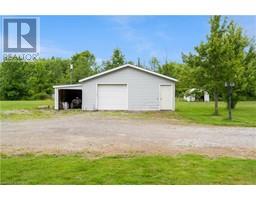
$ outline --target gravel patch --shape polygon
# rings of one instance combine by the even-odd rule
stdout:
[[[180,124],[171,121],[132,119],[120,119],[108,117],[84,115],[77,115],[73,116],[66,116],[61,118],[15,122],[4,121],[0,123],[1,127],[1,153],[24,153],[28,152],[39,153],[72,153],[81,152],[105,154],[118,154],[135,153],[158,154],[198,153],[213,156],[228,156],[249,157],[256,158],[256,128],[242,127],[232,127]]]

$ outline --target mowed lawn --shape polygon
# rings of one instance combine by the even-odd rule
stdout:
[[[197,155],[162,156],[158,155],[144,155],[103,157],[90,159],[82,155],[34,155],[1,155],[0,170],[0,180],[1,184],[256,184],[256,160],[223,157],[213,158]],[[27,120],[47,118],[52,118],[69,114],[100,115],[108,117],[127,118],[136,118],[156,120],[177,120],[183,123],[191,123],[222,125],[251,126],[256,126],[256,102],[239,102],[233,113],[235,118],[231,122],[227,120],[227,112],[225,103],[220,102],[220,116],[213,116],[213,103],[196,102],[192,103],[177,101],[177,108],[176,112],[83,112],[78,110],[60,111],[53,111],[53,100],[47,100],[45,101],[4,101],[0,102],[1,110],[0,108],[1,120]]]
[[[192,122],[193,123],[216,125],[239,126],[247,126],[256,127],[256,101],[242,101],[238,102],[237,107],[233,111],[233,120],[231,121],[227,119],[227,111],[225,102],[219,102],[219,115],[214,117],[213,113],[214,107],[214,102],[207,103],[201,102],[190,102],[176,101],[176,112],[83,112],[79,110],[55,111],[53,109],[53,100],[45,100],[43,101],[0,101],[0,120],[20,120],[35,119],[56,117],[65,115],[74,114],[78,114],[103,115],[107,117],[130,118],[137,118],[158,120],[169,119],[174,119],[182,122],[188,123]]]
[[[43,119],[56,117],[78,113],[81,112],[78,110],[71,110],[58,112],[53,109],[53,104],[54,104],[53,100],[39,100],[35,101],[29,100],[23,100],[21,101],[0,101],[0,120],[9,120],[13,121],[20,120],[26,120]]]
[[[229,158],[212,158],[195,155],[181,155],[173,157],[167,156],[134,156],[120,157],[120,156],[91,159],[86,158],[81,155],[67,155],[63,156],[45,155],[6,156],[2,155],[1,160],[1,184],[256,184],[256,160],[252,160]]]
[[[0,101],[0,109],[3,111],[20,110],[33,110],[37,109],[41,106],[43,106],[48,107],[46,106],[52,107],[54,102],[52,101],[54,100],[39,100],[35,101],[29,100],[23,100],[19,101]]]
[[[226,106],[227,106],[225,102],[219,102],[219,115],[217,116],[213,115],[214,107],[214,102],[207,103],[201,102],[188,102],[178,101],[177,104],[177,108],[176,112],[183,118],[192,122],[194,122],[204,124],[218,125],[239,126],[249,126],[256,127],[256,101],[240,101],[232,112],[233,119],[232,120],[228,120],[228,112]]]

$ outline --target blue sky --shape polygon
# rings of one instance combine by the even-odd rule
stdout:
[[[40,35],[41,57],[49,57],[53,56],[67,58],[78,52],[85,50],[91,51],[97,58],[98,63],[110,57],[114,48],[120,48],[128,60],[136,61],[139,56],[141,61],[147,65],[152,56],[157,56],[162,63],[166,59],[174,61],[181,62],[181,52],[186,53],[193,50],[193,47],[205,39],[206,35],[209,31],[209,23],[208,25],[209,16],[40,16]],[[256,16],[232,16],[231,18],[243,27],[249,36],[256,36]]]

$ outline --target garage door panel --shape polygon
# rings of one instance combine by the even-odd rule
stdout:
[[[98,98],[97,96],[98,104],[98,109],[101,110],[127,110],[128,108],[128,98],[127,85],[123,84],[100,84],[97,89],[98,93]]]

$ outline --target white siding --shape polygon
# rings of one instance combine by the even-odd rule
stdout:
[[[144,72],[131,68],[127,67],[119,70],[87,81],[82,83],[83,93],[83,110],[93,110],[97,109],[97,84],[128,84],[128,110],[134,111],[139,110],[160,110],[159,97],[159,91],[160,85],[172,85],[174,97],[175,95],[175,82]],[[175,108],[175,98],[174,99],[172,107]]]
[[[56,87],[54,90],[55,91],[54,94],[54,106],[57,111],[59,108],[59,91]]]

